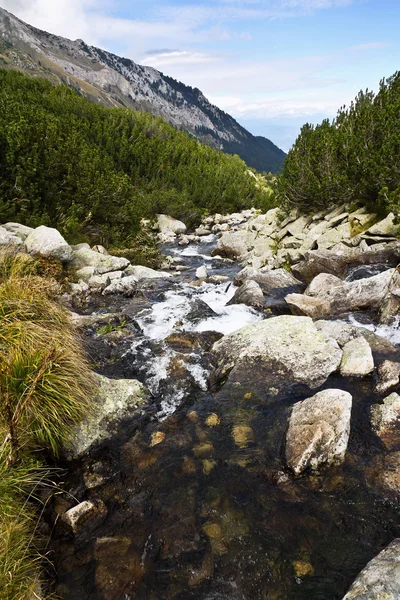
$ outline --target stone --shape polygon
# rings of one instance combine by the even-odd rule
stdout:
[[[383,394],[394,388],[398,386],[400,382],[400,363],[388,360],[384,360],[377,368],[377,383],[375,386],[375,392],[379,394]]]
[[[320,296],[324,294],[328,290],[335,287],[342,285],[342,280],[334,275],[326,273],[320,273],[315,277],[305,290],[305,294],[309,296]]]
[[[113,271],[125,270],[131,263],[125,258],[101,254],[83,245],[74,250],[73,265],[79,268],[90,266],[91,267],[95,267],[96,271],[95,275],[101,275]]]
[[[232,334],[226,335],[216,342],[212,348],[212,352],[218,362],[218,366],[213,376],[216,382],[224,379],[227,375],[234,376],[238,370],[245,371],[250,378],[254,372],[260,375],[264,373],[272,374],[278,385],[304,384],[312,389],[323,384],[330,375],[338,369],[343,354],[335,340],[329,339],[316,328],[311,318],[307,317],[283,315],[248,325]]]
[[[371,277],[364,278],[349,282],[342,282],[341,285],[336,285],[325,290],[321,289],[316,297],[322,298],[331,302],[331,313],[332,315],[355,310],[369,308],[378,308],[387,294],[389,282],[393,273],[393,268]]]
[[[26,248],[28,253],[36,254],[40,254],[48,257],[52,257],[57,259],[64,263],[72,262],[73,256],[73,251],[70,246],[56,229],[43,226],[39,226],[29,234],[25,241]]]
[[[110,285],[110,278],[108,274],[105,274],[101,275],[94,275],[88,280],[88,284],[91,290],[98,292],[101,292]]]
[[[214,256],[218,255],[224,258],[237,259],[243,256],[247,253],[247,232],[242,230],[236,232],[231,231],[223,233],[221,237],[218,240],[216,248],[212,251],[211,255]]]
[[[196,278],[201,280],[203,279],[207,279],[208,275],[208,273],[207,269],[205,265],[202,265],[196,269]]]
[[[23,242],[21,238],[4,228],[4,227],[0,226],[0,246],[6,246],[10,245],[17,246],[23,246]]]
[[[289,294],[285,297],[285,301],[289,306],[293,315],[304,315],[313,318],[321,318],[329,315],[331,309],[329,301],[301,294],[297,294]]]
[[[304,289],[304,285],[285,269],[281,268],[272,270],[266,269],[257,270],[252,267],[245,267],[234,277],[234,284],[238,286],[242,285],[245,281],[252,280],[257,282],[265,294],[269,294],[275,290],[284,290],[290,288]]]
[[[315,326],[327,336],[337,341],[340,347],[342,347],[350,340],[363,336],[369,344],[373,352],[389,354],[396,354],[397,351],[394,345],[388,340],[377,335],[368,329],[360,326],[351,325],[343,321],[325,320],[315,320]]]
[[[124,271],[125,276],[133,276],[139,281],[146,279],[154,279],[169,278],[172,276],[169,272],[155,270],[151,268],[143,266],[137,265],[130,265]]]
[[[179,246],[185,246],[189,245],[190,241],[187,235],[182,235],[179,240],[178,243]]]
[[[186,232],[186,225],[182,222],[168,215],[162,214],[157,214],[157,225],[160,233],[169,235],[167,234],[171,233],[176,235],[178,234],[182,234]]]
[[[5,224],[2,227],[14,235],[18,237],[23,241],[35,230],[33,228],[17,223],[9,222]]]
[[[203,226],[199,226],[199,227],[195,229],[195,235],[201,237],[210,235],[211,231],[207,227]]]
[[[107,510],[104,504],[99,500],[95,503],[89,500],[86,500],[71,508],[64,513],[61,518],[62,522],[70,529],[72,533],[77,534],[88,522],[94,520],[99,521],[106,517]]]
[[[118,280],[125,276],[125,271],[111,271],[106,274],[111,282],[112,281]]]
[[[395,224],[395,216],[393,211],[386,216],[386,218],[371,226],[371,227],[364,232],[373,236],[396,237],[400,232],[400,224]]]
[[[295,277],[308,284],[320,273],[329,273],[338,277],[344,277],[350,267],[361,265],[386,264],[388,268],[397,266],[400,262],[400,242],[394,242],[381,245],[379,244],[365,250],[358,248],[348,248],[348,253],[337,253],[330,250],[311,250],[305,254],[304,260],[294,265],[291,270]]]
[[[339,214],[339,215],[331,217],[328,221],[329,221],[330,226],[335,227],[343,222],[349,215],[349,213],[347,212],[343,212]]]
[[[194,323],[210,318],[216,317],[217,315],[209,305],[205,302],[199,298],[197,298],[191,302],[189,311],[186,316],[186,319]]]
[[[138,280],[135,276],[131,275],[121,279],[115,280],[110,283],[103,291],[104,296],[115,294],[120,294],[127,297],[134,295],[137,289]]]
[[[93,276],[94,276],[95,267],[84,267],[82,268],[77,270],[76,273],[77,278],[87,283],[91,278]]]
[[[342,236],[340,232],[336,229],[331,229],[319,237],[317,241],[317,245],[319,250],[324,249],[329,249],[342,240]]]
[[[109,254],[105,247],[101,245],[96,245],[94,246],[93,246],[92,250],[101,254],[105,255],[109,255]]]
[[[380,454],[375,457],[367,469],[365,473],[366,480],[369,486],[373,488],[374,491],[378,490],[390,498],[394,497],[397,499],[400,495],[400,451],[396,451],[388,454]]]
[[[340,371],[343,376],[365,376],[371,373],[374,369],[374,363],[371,348],[364,337],[359,337],[347,342],[343,347],[343,354],[340,366]]]
[[[236,290],[234,295],[231,299],[226,305],[241,304],[245,304],[245,305],[259,308],[263,306],[264,302],[264,296],[261,288],[257,282],[253,280],[247,280]]]
[[[350,432],[350,423],[352,403],[352,397],[348,392],[337,389],[326,389],[305,400],[295,404],[291,413],[286,442],[286,456],[287,464],[297,476],[308,468],[315,470],[321,465],[339,464],[344,461]]]
[[[394,392],[383,400],[383,404],[376,404],[371,407],[371,423],[373,430],[382,440],[386,448],[391,449],[396,448],[400,443],[400,396]]]
[[[80,456],[87,454],[90,448],[107,440],[117,433],[121,423],[126,420],[142,414],[143,408],[149,403],[150,395],[146,387],[135,379],[110,379],[96,374],[98,388],[91,412],[88,417],[74,428],[69,441],[64,447],[64,451],[68,459],[74,459]]]
[[[342,600],[398,600],[400,597],[400,538],[397,538],[368,563],[358,576]]]

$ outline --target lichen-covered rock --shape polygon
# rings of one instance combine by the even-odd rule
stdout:
[[[236,290],[234,295],[231,299],[226,305],[240,304],[244,304],[248,306],[257,307],[262,307],[264,303],[264,296],[261,288],[257,282],[253,280],[247,280]]]
[[[238,231],[229,231],[222,234],[217,243],[216,248],[211,252],[212,256],[218,255],[224,258],[237,259],[243,256],[247,253],[247,232],[243,230]]]
[[[343,282],[340,278],[328,273],[320,273],[313,279],[306,289],[305,294],[309,296],[321,296],[325,294],[327,290],[338,286],[342,286]]]
[[[391,211],[385,218],[369,228],[365,233],[375,236],[392,237],[396,237],[400,232],[400,224],[395,223],[395,215]]]
[[[27,252],[34,254],[41,254],[45,256],[52,257],[57,259],[64,263],[72,262],[73,256],[73,251],[71,247],[56,229],[43,226],[39,226],[31,232],[25,240]]]
[[[382,440],[384,444],[388,449],[392,449],[396,447],[400,444],[400,396],[394,392],[384,399],[382,404],[376,404],[371,407],[371,424],[374,431]]]
[[[340,366],[340,371],[343,376],[365,376],[371,373],[374,369],[374,360],[372,354],[371,348],[365,338],[361,336],[347,342],[343,347],[343,354]]]
[[[351,325],[343,321],[325,320],[317,320],[314,325],[327,336],[336,340],[341,348],[350,340],[363,336],[370,346],[373,352],[376,352],[395,355],[397,351],[394,345],[388,340],[377,335],[368,329],[363,327]]]
[[[298,383],[307,385],[311,389],[322,385],[330,375],[338,369],[343,354],[335,340],[329,339],[316,328],[311,318],[305,317],[283,315],[248,325],[233,333],[225,336],[213,346],[212,351],[218,363],[214,378],[217,382],[230,373],[234,374],[240,366],[251,376],[252,371],[274,376],[277,384],[281,383],[285,385]]]
[[[76,426],[69,441],[64,448],[66,456],[70,459],[76,458],[88,452],[91,447],[105,441],[117,433],[120,422],[139,414],[143,408],[148,404],[150,395],[146,387],[135,379],[111,379],[98,375],[97,376],[99,386],[90,415],[80,424]]]
[[[288,294],[285,298],[286,303],[288,304],[293,315],[304,315],[313,318],[321,318],[330,315],[330,301],[301,294]]]
[[[264,269],[258,270],[252,267],[245,267],[235,276],[234,281],[235,285],[241,286],[246,281],[250,280],[255,281],[259,284],[264,293],[268,294],[276,290],[284,290],[290,288],[294,288],[299,290],[304,288],[303,284],[290,273],[286,269],[282,268],[272,270],[268,269]]]
[[[102,254],[91,249],[85,244],[75,248],[74,250],[73,265],[79,268],[88,267],[95,267],[95,275],[101,275],[113,271],[118,271],[126,269],[131,263],[125,258]]]
[[[352,397],[348,392],[337,389],[326,389],[307,399],[294,405],[290,418],[286,444],[286,459],[288,465],[297,476],[307,468],[315,470],[322,464],[328,465],[343,462],[348,444],[352,403]]]
[[[398,600],[400,597],[400,538],[397,538],[368,563],[358,576],[345,596],[342,600]]]
[[[102,275],[93,275],[88,281],[88,285],[91,290],[97,292],[101,292],[110,285],[111,281],[109,276],[108,274],[104,274]]]

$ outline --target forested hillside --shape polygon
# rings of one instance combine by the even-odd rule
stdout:
[[[92,103],[65,86],[55,86],[44,80],[28,78],[20,73],[0,70],[0,222],[13,220],[35,226],[42,224],[56,226],[71,240],[79,240],[80,233],[109,244],[126,244],[137,231],[141,217],[153,217],[157,212],[167,212],[190,223],[206,212],[228,212],[255,205],[266,209],[269,196],[249,173],[246,164],[237,156],[226,155],[201,143],[150,114],[119,108],[105,108]]]
[[[278,198],[283,203],[305,209],[320,209],[336,202],[360,201],[369,204],[384,211],[399,209],[400,182],[400,72],[396,72],[391,78],[381,81],[377,95],[370,91],[361,91],[349,107],[342,107],[333,121],[325,120],[315,127],[309,124],[304,125],[293,147],[286,158],[281,175],[278,179]]]

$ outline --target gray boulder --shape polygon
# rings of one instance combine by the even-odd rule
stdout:
[[[264,296],[261,288],[257,282],[253,280],[247,280],[236,290],[234,295],[231,299],[226,305],[240,304],[244,304],[248,306],[261,308],[264,303]]]
[[[288,465],[297,476],[307,468],[315,470],[321,465],[327,465],[340,463],[344,461],[350,432],[350,423],[352,403],[352,397],[348,392],[337,389],[326,389],[307,399],[294,405],[290,418],[286,444],[286,459]]]
[[[104,255],[89,248],[85,245],[84,245],[74,250],[73,265],[79,268],[88,267],[95,267],[95,275],[101,275],[113,271],[118,271],[126,269],[130,264],[128,259],[121,257],[116,257],[109,255]]]
[[[371,407],[371,424],[374,431],[382,440],[387,449],[392,449],[399,445],[400,441],[400,396],[394,392],[384,399],[382,404],[376,404]]]
[[[400,224],[395,223],[395,216],[392,212],[388,214],[386,218],[380,221],[368,229],[364,232],[373,236],[392,237],[396,237],[400,232]]]
[[[377,382],[375,386],[375,392],[379,394],[383,394],[394,388],[398,386],[400,382],[400,363],[388,360],[384,360],[377,368]]]
[[[182,222],[168,215],[162,214],[157,214],[157,226],[161,234],[167,235],[172,234],[176,235],[178,234],[182,234],[186,232],[186,225]]]
[[[222,235],[218,240],[216,248],[212,251],[211,255],[214,256],[218,255],[224,258],[237,259],[243,256],[247,253],[247,232],[243,230],[232,232],[230,231],[222,234]]]
[[[0,246],[7,246],[11,245],[16,246],[23,246],[23,242],[21,238],[4,228],[4,227],[0,226]]]
[[[245,267],[234,277],[234,284],[238,286],[242,285],[245,282],[251,280],[257,282],[265,294],[269,294],[275,290],[284,290],[289,288],[304,289],[302,282],[297,279],[289,272],[286,269],[282,268],[272,270],[266,269],[257,270],[252,267]]]
[[[34,231],[34,229],[30,227],[17,223],[10,222],[5,224],[2,227],[14,235],[18,237],[23,241]]]
[[[250,378],[252,374],[273,377],[277,387],[295,384],[304,384],[312,389],[323,384],[330,375],[338,369],[343,354],[335,340],[329,339],[315,327],[311,318],[305,317],[283,315],[248,325],[233,333],[225,336],[213,345],[212,352],[217,360],[218,366],[214,375],[215,381],[220,381],[230,373],[232,378],[240,371],[247,373]]]
[[[365,567],[358,576],[345,596],[342,600],[398,600],[400,597],[400,537],[392,542],[374,558]]]
[[[289,306],[293,315],[304,315],[313,318],[321,318],[329,315],[331,309],[329,301],[322,299],[309,296],[302,294],[297,294],[289,294],[285,297],[285,301]]]
[[[43,226],[39,226],[29,234],[25,241],[26,248],[28,253],[37,254],[55,258],[64,263],[72,262],[73,256],[73,251],[71,247],[56,229]]]
[[[136,277],[132,275],[115,280],[110,283],[103,291],[104,296],[116,294],[120,294],[129,297],[134,295],[137,289],[137,285],[138,281]]]
[[[123,379],[117,380],[109,379],[100,375],[96,375],[99,386],[96,398],[90,415],[74,429],[69,442],[65,446],[65,453],[68,459],[74,459],[87,453],[91,447],[107,440],[117,433],[119,426],[121,422],[140,414],[144,406],[148,404],[150,396],[148,390],[139,381],[132,379]]]
[[[343,376],[365,376],[371,373],[374,369],[374,361],[370,345],[367,342],[364,337],[358,337],[347,342],[343,347],[343,354],[340,366],[340,371]]]
[[[170,273],[163,271],[158,271],[145,266],[137,265],[130,265],[124,271],[125,276],[133,276],[139,281],[145,279],[149,279],[168,278],[172,276]]]

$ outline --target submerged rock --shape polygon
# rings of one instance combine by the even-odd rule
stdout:
[[[288,385],[296,383],[306,385],[311,389],[322,385],[331,373],[335,372],[338,368],[343,354],[335,340],[329,339],[316,328],[311,318],[284,315],[248,325],[229,335],[225,336],[213,346],[212,351],[218,364],[214,377],[216,381],[220,381],[230,373],[234,374],[239,368],[246,371],[250,378],[252,374],[264,375],[266,380],[272,376],[277,384]]]
[[[55,258],[64,263],[70,262],[73,257],[73,251],[71,247],[56,229],[43,226],[39,226],[29,234],[25,241],[26,248],[28,253],[36,254],[36,253]]]
[[[125,420],[141,413],[142,408],[148,404],[150,396],[146,387],[135,379],[109,379],[100,375],[96,375],[99,386],[90,415],[74,429],[70,440],[65,447],[65,453],[68,459],[76,458],[88,452],[91,447],[105,441],[117,433],[120,423]]]
[[[262,307],[264,303],[264,296],[261,288],[257,282],[253,280],[247,280],[236,290],[234,295],[231,299],[226,305],[240,304],[244,304],[248,306],[257,307]]]
[[[95,503],[89,500],[86,500],[71,508],[64,513],[61,518],[62,522],[70,529],[72,533],[77,534],[89,521],[93,522],[94,521],[98,523],[100,521],[106,516],[107,510],[104,504],[99,500]]]
[[[374,360],[372,354],[371,348],[365,338],[361,336],[347,342],[343,347],[343,354],[340,366],[340,371],[343,376],[365,376],[371,373],[374,369]]]
[[[307,399],[294,405],[290,418],[286,444],[286,459],[288,465],[297,476],[309,467],[314,470],[323,464],[330,464],[344,462],[350,431],[350,422],[352,403],[352,398],[349,393],[338,389],[326,389]]]
[[[347,594],[344,596],[343,600],[398,600],[400,597],[400,538],[395,540],[368,563],[355,580]]]

